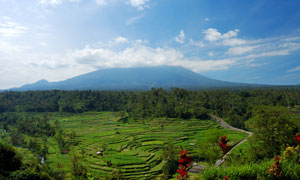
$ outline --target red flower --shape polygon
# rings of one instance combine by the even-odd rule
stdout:
[[[275,158],[276,161],[280,161],[281,159],[279,155],[278,154]]]
[[[177,179],[184,180],[186,180],[188,177],[188,171],[190,168],[190,164],[192,161],[191,157],[190,157],[186,154],[189,153],[185,150],[181,150],[183,151],[179,152],[179,157],[180,159],[178,161],[179,165],[179,169],[177,169],[177,172],[181,175],[177,177]]]
[[[227,145],[227,144],[229,140],[226,136],[221,136],[219,139],[218,145],[219,145],[223,152],[224,155],[225,153],[232,147]]]
[[[295,137],[294,138],[299,146],[300,144],[300,133],[297,133]]]
[[[187,171],[184,170],[186,169],[177,169],[177,172],[180,173],[181,176],[186,176],[187,175]]]
[[[228,180],[230,179],[226,176],[224,176],[224,180]]]

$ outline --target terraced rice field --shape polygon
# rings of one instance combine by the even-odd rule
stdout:
[[[227,136],[233,142],[238,142],[248,135],[247,134],[224,129],[214,122],[209,120],[201,120],[191,119],[187,120],[177,119],[169,119],[165,118],[126,123],[118,122],[120,118],[116,116],[116,113],[108,112],[90,112],[79,114],[51,114],[52,118],[59,121],[62,128],[67,132],[73,131],[77,134],[75,140],[79,143],[71,147],[70,152],[66,154],[62,154],[58,147],[57,141],[52,137],[48,139],[49,154],[47,157],[46,163],[53,168],[61,168],[69,172],[71,165],[71,158],[74,153],[83,158],[82,162],[93,176],[98,177],[103,177],[115,170],[119,170],[126,179],[153,179],[161,173],[164,162],[161,157],[164,146],[169,142],[175,145],[175,147],[182,147],[188,150],[190,154],[196,153],[197,142],[205,139],[204,134],[210,129],[217,129]],[[97,154],[101,149],[104,150],[103,156]]]

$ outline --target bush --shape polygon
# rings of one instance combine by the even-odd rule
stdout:
[[[264,162],[260,164],[255,164],[253,163],[245,165],[239,166],[232,166],[224,168],[218,168],[214,167],[203,171],[202,176],[203,179],[207,180],[224,179],[224,176],[226,176],[231,180],[253,180],[263,178],[261,179],[266,179],[271,176],[268,174],[268,170],[271,163],[272,162]]]
[[[224,179],[224,176],[226,176],[231,180],[253,180],[258,179],[269,180],[273,180],[274,178],[268,171],[271,165],[274,161],[272,159],[271,161],[267,161],[257,164],[258,163],[253,163],[245,165],[236,166],[232,166],[224,168],[219,168],[213,167],[209,169],[203,171],[201,175],[201,178],[205,180],[209,180]],[[281,166],[282,168],[282,174],[279,179],[282,180],[299,180],[300,178],[300,164],[286,160],[282,160]]]
[[[35,162],[30,162],[33,164],[26,164],[22,162],[22,158],[15,150],[13,146],[0,142],[0,180],[4,179],[7,180],[49,180],[51,179],[48,173],[45,169],[39,167]]]
[[[21,157],[18,156],[14,149],[14,148],[9,145],[0,142],[0,175],[6,176],[11,172],[20,169],[20,168],[22,164]]]
[[[24,169],[26,170],[21,170],[15,171],[12,173],[11,174],[9,178],[7,179],[16,180],[51,180],[51,178],[46,174],[42,175],[41,173],[38,173],[31,169]]]
[[[287,160],[283,160],[282,163],[282,169],[283,173],[281,178],[283,179],[290,180],[299,180],[300,178],[300,164],[295,162],[292,162]]]
[[[263,106],[259,106],[255,108],[253,113],[253,117],[247,121],[247,125],[251,128],[251,130],[254,134],[250,139],[250,146],[251,144],[250,152],[254,159],[258,159],[271,158],[275,155],[279,155],[281,151],[281,146],[289,144],[293,144],[293,139],[294,133],[297,129],[291,117],[287,108],[281,107]]]
[[[174,148],[173,144],[169,143],[168,144],[164,149],[162,156],[163,160],[165,161],[164,165],[162,169],[164,176],[163,180],[164,179],[168,179],[173,176],[172,175],[176,173],[177,167],[178,169],[177,155]]]

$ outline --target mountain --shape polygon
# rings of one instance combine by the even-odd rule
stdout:
[[[168,89],[174,87],[186,88],[191,89],[220,87],[243,86],[251,86],[253,85],[238,83],[233,83],[211,79],[189,70],[182,67],[174,66],[158,66],[154,67],[147,67],[125,68],[115,68],[96,71],[84,74],[65,80],[57,82],[49,82],[46,80],[41,80],[32,84],[28,84],[18,88],[9,89],[14,91],[43,90],[58,89],[61,90],[147,90],[153,88],[163,88]]]

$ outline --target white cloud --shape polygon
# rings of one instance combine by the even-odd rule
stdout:
[[[185,43],[184,42],[185,37],[184,30],[181,30],[178,36],[175,37],[175,41],[181,44]]]
[[[62,4],[63,0],[40,0],[40,4],[45,5],[58,5]]]
[[[232,38],[228,39],[223,40],[223,42],[222,43],[227,46],[233,46],[242,45],[246,43],[246,41],[241,39],[235,38]]]
[[[136,8],[141,11],[142,10],[146,9],[144,8],[149,8],[148,2],[151,0],[128,0],[127,3],[131,5],[131,6]]]
[[[24,33],[28,30],[28,28],[19,24],[15,22],[11,19],[11,18],[4,16],[0,18],[0,36],[8,38],[14,38],[19,36]]]
[[[291,51],[295,51],[299,49],[300,49],[300,43],[296,43],[292,42],[294,43],[284,43],[282,46],[282,47],[287,48]]]
[[[234,55],[240,55],[250,52],[254,50],[254,48],[257,48],[254,46],[237,46],[239,47],[234,47],[230,48],[227,52],[227,54]]]
[[[254,59],[262,57],[286,55],[292,52],[292,50],[295,51],[295,47],[299,47],[293,43],[287,43],[285,49],[277,49],[273,47],[269,47],[270,44],[274,45],[274,43],[263,44],[263,39],[258,46],[258,44],[252,44],[252,46],[247,45],[243,46],[232,47],[224,54],[219,52],[215,53],[209,51],[206,53],[210,56],[214,56],[214,60],[186,56],[181,50],[168,47],[160,48],[154,48],[144,45],[142,40],[129,41],[125,38],[128,45],[126,49],[115,51],[112,46],[108,47],[96,47],[92,48],[88,46],[82,49],[73,50],[68,53],[68,59],[74,64],[78,64],[75,66],[84,66],[88,69],[95,68],[133,67],[144,66],[157,66],[161,65],[180,66],[190,69],[196,72],[199,72],[215,70],[223,70],[228,69],[233,66],[237,66],[243,63],[250,67],[259,67],[267,63],[254,63]],[[225,39],[236,36],[235,31],[226,33]],[[228,58],[218,58],[223,56],[228,54]],[[114,40],[119,39],[123,42],[122,38],[116,38]],[[234,57],[238,55],[243,55],[245,56]],[[193,42],[191,39],[190,44]],[[183,30],[181,34],[184,34]],[[224,45],[223,43],[218,45]]]
[[[206,53],[210,56],[214,56],[214,54],[215,53],[211,52]]]
[[[137,16],[136,16],[127,20],[126,23],[128,25],[138,22],[140,19],[144,17],[144,15],[142,14]]]
[[[0,41],[0,54],[2,55],[2,59],[4,54],[7,55],[21,55],[19,54],[23,53],[29,49],[31,48],[29,46],[21,45],[9,42],[10,41]]]
[[[236,63],[236,60],[232,59],[211,60],[191,59],[186,58],[181,52],[175,49],[171,48],[153,48],[146,46],[137,44],[131,47],[126,48],[120,51],[114,51],[110,49],[104,48],[94,48],[86,47],[82,49],[70,51],[68,54],[68,59],[72,59],[73,61],[81,66],[83,65],[89,67],[98,67],[104,69],[104,68],[125,67],[153,66],[167,65],[174,66],[181,66],[192,70],[197,72],[213,70],[220,70],[227,69]]]
[[[223,38],[226,39],[237,36],[239,31],[240,30],[236,29],[233,31],[231,30],[224,34],[223,33]]]
[[[149,42],[146,40],[137,39],[134,43],[139,44],[143,44],[144,43],[145,44]]]
[[[191,39],[190,40],[190,44],[192,45],[200,48],[204,47],[204,43],[200,41],[196,42]]]
[[[300,66],[297,66],[297,67],[287,70],[287,72],[293,72],[300,71]]]
[[[248,64],[249,67],[259,67],[267,64],[268,63],[263,63],[259,64],[255,63]]]
[[[107,4],[107,0],[96,0],[96,4],[102,6],[108,5]]]
[[[223,34],[218,31],[218,30],[214,28],[210,28],[202,32],[205,34],[205,35],[204,39],[210,41],[210,42],[214,42],[220,40],[224,40],[224,44],[227,45],[231,45],[229,46],[236,45],[240,45],[244,43],[244,41],[236,38],[232,38],[237,36],[239,31],[238,29],[228,31],[228,32]]]
[[[261,64],[257,63],[254,63],[254,60],[252,59],[248,60],[245,61],[245,62],[248,67],[259,67],[267,64],[269,63],[259,63]]]
[[[276,56],[281,56],[288,55],[300,49],[300,36],[289,36],[271,37],[263,39],[258,39],[246,40],[237,38],[239,31],[239,29],[231,30],[223,34],[218,31],[218,29],[210,28],[202,32],[205,34],[204,38],[211,43],[207,44],[206,47],[222,49],[217,53],[221,57],[225,55],[230,58],[237,56],[242,56],[239,58],[248,59],[254,59],[263,57]],[[225,50],[226,46],[230,46],[230,49]],[[252,65],[252,67],[258,66],[257,63],[256,65]]]
[[[152,48],[146,46],[140,45],[130,47],[120,51],[112,51],[111,49],[101,48],[93,48],[85,47],[84,49],[72,51],[69,55],[73,59],[80,64],[91,64],[94,66],[98,66],[103,68],[118,67],[124,67],[147,66],[152,66],[166,64],[171,64],[180,60],[183,59],[183,55],[179,52],[174,49]]]
[[[38,2],[42,5],[50,5],[54,6],[63,4],[65,2],[75,3],[79,3],[81,1],[79,0],[41,0]]]
[[[273,51],[261,52],[262,53],[252,54],[245,57],[250,59],[254,58],[264,57],[273,56],[281,56],[290,54],[291,51],[288,49],[282,49],[280,50]]]
[[[243,57],[246,59],[252,59],[264,57],[275,56],[281,56],[288,55],[300,49],[300,44],[298,41],[300,40],[299,36],[281,36],[279,37],[274,37],[270,38],[249,40],[245,41],[240,39],[234,40],[236,38],[229,39],[231,42],[224,40],[221,45],[225,45],[234,46],[227,50],[226,54],[231,56],[249,54]],[[239,46],[242,45],[244,46]]]
[[[282,40],[287,41],[299,41],[300,39],[300,37],[287,37],[289,38],[285,38]]]
[[[207,22],[211,20],[209,18],[205,18],[206,23]]]
[[[205,40],[207,40],[211,42],[216,41],[222,38],[222,34],[219,32],[217,31],[219,30],[212,28],[210,28],[208,29],[203,32],[205,35]]]
[[[119,36],[120,37],[115,38],[114,41],[114,42],[119,43],[128,43],[129,42],[127,38]]]
[[[48,43],[46,42],[41,42],[40,45],[43,46],[48,46]]]
[[[224,70],[228,69],[236,64],[236,60],[232,59],[223,59],[221,60],[206,60],[195,62],[185,62],[187,63],[184,67],[191,69],[197,72],[209,71],[214,70]]]

